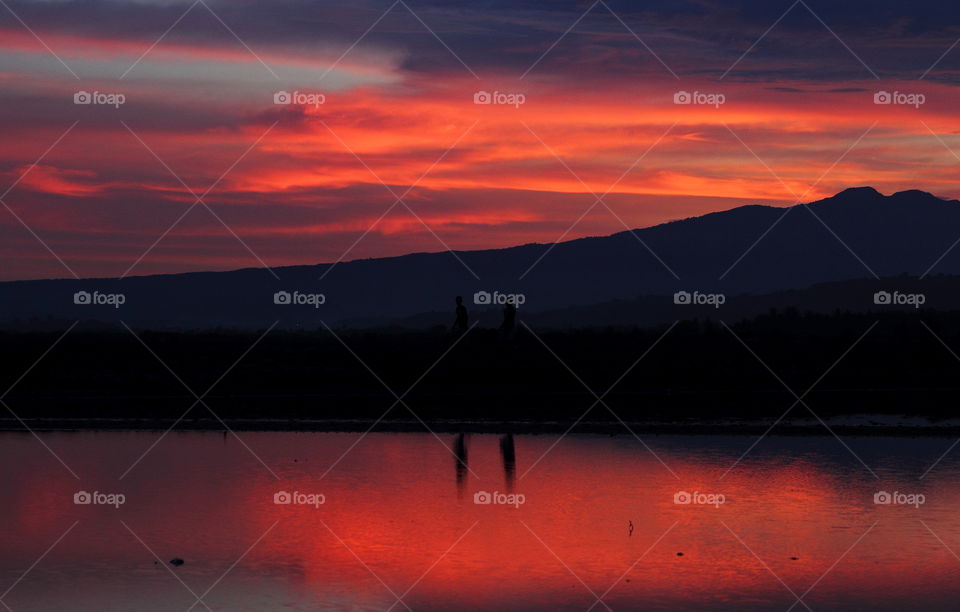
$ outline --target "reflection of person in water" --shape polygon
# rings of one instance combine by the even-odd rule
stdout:
[[[468,470],[467,441],[465,434],[461,433],[456,439],[454,447],[454,451],[456,462],[455,464],[458,498],[462,498],[466,485],[466,479]]]
[[[500,445],[501,455],[505,476],[506,487],[508,492],[513,492],[515,479],[516,467],[516,454],[513,434],[507,434],[500,439]]]
[[[517,308],[513,298],[508,298],[507,302],[503,310],[503,320],[500,329],[501,334],[507,337],[512,337],[515,329],[516,322]]]
[[[456,296],[456,314],[454,323],[452,327],[452,331],[466,332],[468,326],[468,315],[466,307],[463,304],[463,300],[462,296]]]

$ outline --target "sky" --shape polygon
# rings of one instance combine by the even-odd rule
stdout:
[[[940,2],[873,2],[672,0],[575,2],[391,0],[339,2],[218,0],[2,0],[0,15],[0,280],[119,276],[307,264],[431,251],[494,248],[607,234],[750,204],[782,206],[821,199],[848,187],[870,185],[885,193],[920,188],[945,198],[960,198],[957,86],[960,81],[960,7]]]

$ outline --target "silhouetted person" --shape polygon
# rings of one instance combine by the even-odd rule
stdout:
[[[467,331],[468,325],[468,315],[466,307],[463,304],[463,300],[462,296],[456,296],[456,314],[454,323],[451,331],[463,332]]]
[[[500,438],[500,445],[501,455],[505,476],[506,485],[508,492],[512,492],[514,487],[516,468],[516,459],[514,439],[513,434],[508,434]]]
[[[503,310],[503,320],[500,329],[501,334],[509,338],[513,336],[516,324],[517,307],[512,301],[508,300]]]
[[[628,536],[632,536],[632,534],[634,530],[634,526],[632,522],[632,520],[628,521],[629,525],[628,526]]]

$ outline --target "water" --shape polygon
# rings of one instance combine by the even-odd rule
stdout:
[[[920,479],[953,441],[941,438],[844,438],[851,450],[876,473],[877,479],[833,437],[768,437],[720,479],[756,438],[744,436],[652,436],[644,438],[666,467],[633,436],[568,436],[551,449],[557,436],[530,436],[393,434],[241,433],[242,441],[217,433],[172,433],[158,442],[159,432],[41,433],[41,440],[79,476],[79,481],[30,434],[0,434],[0,522],[0,592],[12,610],[187,610],[307,610],[588,610],[795,610],[956,610],[960,561],[950,550],[960,553],[960,462],[952,453]],[[74,504],[75,492],[123,493],[121,506]],[[921,505],[876,505],[873,497],[880,490],[925,496]],[[274,504],[278,491],[323,495],[323,505]],[[677,492],[724,495],[722,505],[675,504]],[[474,504],[479,491],[523,496],[521,505]],[[175,556],[186,560],[179,568],[166,563]]]

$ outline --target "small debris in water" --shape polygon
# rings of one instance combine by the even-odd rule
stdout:
[[[184,564],[185,562],[184,560],[178,557],[175,557],[169,561],[169,563],[175,566],[180,566]]]
[[[792,559],[790,560],[794,560],[794,561],[798,560],[798,557],[794,556],[790,558]]]
[[[677,556],[682,556],[685,554],[682,552],[676,552]]]

